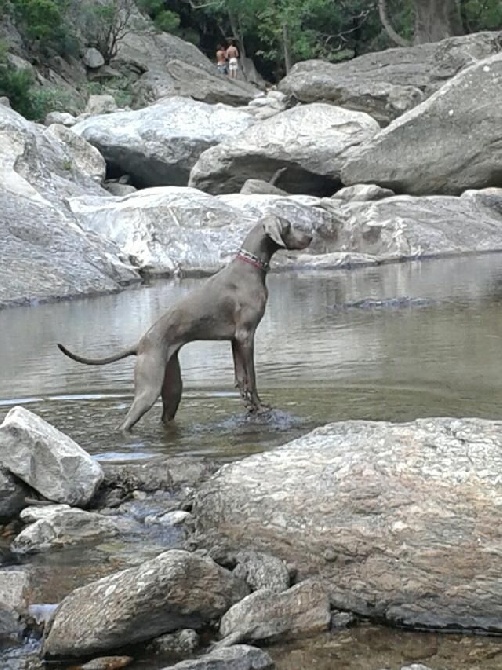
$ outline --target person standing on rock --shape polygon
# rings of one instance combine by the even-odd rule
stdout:
[[[227,62],[226,51],[223,45],[219,45],[216,52],[217,68],[219,73],[226,75],[228,74]]]
[[[229,74],[230,79],[237,79],[238,64],[239,52],[233,40],[228,47],[226,51],[226,56],[228,60]]]

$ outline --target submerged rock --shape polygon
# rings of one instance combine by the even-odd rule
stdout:
[[[18,406],[10,410],[0,427],[0,462],[2,466],[17,476],[49,500],[84,507],[94,495],[104,476],[100,465],[86,452],[70,438],[30,411]]]
[[[499,549],[502,533],[496,519],[502,498],[502,423],[482,420],[435,418],[400,424],[354,421],[330,424],[284,446],[222,467],[196,494],[193,511],[203,547],[222,542],[229,551],[248,548],[269,552],[297,565],[299,579],[315,574],[329,591],[331,603],[336,608],[411,627],[452,628],[502,632],[502,585],[499,578],[502,567]]]
[[[85,656],[123,646],[126,640],[130,644],[151,639],[161,634],[188,627],[198,629],[220,616],[249,592],[245,583],[212,561],[181,550],[172,550],[161,554],[154,559],[143,563],[140,567],[124,570],[75,590],[64,599],[57,610],[43,645],[43,657],[48,658],[66,656]]]

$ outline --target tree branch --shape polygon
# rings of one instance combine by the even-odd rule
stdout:
[[[386,0],[378,0],[378,9],[380,20],[385,30],[391,39],[399,46],[410,46],[410,43],[398,34],[394,29],[387,15],[387,11]]]

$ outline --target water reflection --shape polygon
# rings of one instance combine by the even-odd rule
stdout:
[[[175,299],[191,290],[198,280],[160,283],[116,295],[0,312],[0,420],[14,403],[25,404],[79,441],[91,453],[146,453],[160,450],[170,453],[216,454],[229,458],[280,444],[319,424],[338,419],[380,419],[402,421],[429,415],[472,415],[502,419],[501,300],[502,255],[491,255],[345,271],[272,275],[269,279],[270,296],[267,312],[257,334],[256,358],[259,386],[263,399],[279,410],[265,420],[253,421],[246,417],[233,387],[233,372],[229,343],[194,342],[183,349],[181,355],[185,392],[176,425],[166,430],[160,424],[160,407],[151,411],[129,439],[114,430],[127,410],[132,394],[132,359],[101,367],[88,367],[74,363],[59,353],[55,342],[62,341],[76,351],[95,356],[105,355],[132,344]],[[431,299],[430,306],[384,310],[335,310],[333,305],[368,298],[375,300],[402,297]]]

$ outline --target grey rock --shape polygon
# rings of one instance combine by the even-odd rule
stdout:
[[[331,222],[319,230],[310,251],[316,254],[338,251],[350,253],[366,254],[377,260],[398,260],[410,258],[442,256],[476,251],[481,252],[502,248],[502,213],[493,205],[494,199],[481,201],[471,195],[470,197],[433,196],[428,197],[396,196],[373,202],[351,202],[344,204],[332,199],[324,199],[320,205],[331,213]]]
[[[268,182],[261,179],[247,179],[242,186],[239,192],[244,195],[264,194],[273,195],[288,195],[287,192]]]
[[[408,110],[414,107],[440,88],[445,82],[473,63],[500,51],[501,37],[499,32],[486,32],[466,36],[449,38],[440,42],[423,44],[411,47],[388,49],[381,52],[369,53],[342,63],[334,64],[318,60],[301,62],[295,65],[288,76],[279,83],[280,90],[304,103],[319,101],[328,101],[346,108],[368,113],[384,126]]]
[[[226,465],[197,491],[193,511],[199,532],[204,534],[204,545],[224,541],[230,550],[252,546],[256,550],[270,552],[297,565],[299,580],[314,572],[329,591],[331,606],[405,626],[454,627],[494,632],[502,630],[502,585],[500,581],[502,530],[493,521],[494,510],[500,504],[502,489],[502,422],[477,419],[431,418],[404,424],[356,421],[334,423],[318,429],[282,447]],[[325,562],[323,553],[329,548],[338,556],[334,562]]]
[[[134,659],[128,656],[107,656],[94,659],[79,666],[79,670],[117,670],[126,667],[132,663]]]
[[[348,156],[350,148],[367,141],[378,132],[378,124],[368,115],[321,103],[315,103],[308,105],[298,106],[280,113],[269,119],[256,123],[233,139],[229,139],[203,153],[192,169],[189,184],[209,193],[216,194],[238,192],[248,178],[270,179],[279,168],[288,168],[280,177],[281,186],[290,193],[309,193],[313,195],[324,195],[333,193],[339,183],[340,171]]]
[[[148,646],[149,651],[155,654],[169,655],[181,659],[193,654],[197,650],[200,645],[200,638],[197,632],[192,629],[183,629],[173,633],[169,633],[159,637],[152,641]]]
[[[0,218],[0,264],[2,268],[2,281],[0,285],[0,308],[10,304],[31,303],[64,297],[113,291],[128,283],[139,280],[138,274],[118,257],[118,248],[98,234],[86,235],[64,202],[67,197],[88,194],[100,196],[107,195],[89,175],[82,172],[77,165],[73,149],[46,128],[28,121],[12,110],[0,106],[1,161],[0,166],[0,199],[2,203]]]
[[[168,527],[181,526],[191,521],[193,518],[189,512],[180,510],[174,510],[157,516],[145,518],[145,524],[159,524]]]
[[[104,476],[100,465],[96,462],[80,447],[73,440],[33,413],[21,407],[14,407],[9,412],[0,427],[0,461],[3,467],[10,471],[48,499],[58,502],[84,506],[91,500]]]
[[[29,495],[30,490],[21,480],[14,476],[6,469],[0,467],[0,521],[8,521],[16,517],[19,513],[27,504],[25,500],[26,496]]]
[[[356,184],[356,185],[345,187],[336,192],[332,197],[332,199],[345,202],[352,201],[373,201],[378,200],[395,195],[393,191],[389,189],[383,188],[374,184]]]
[[[232,607],[221,619],[220,634],[224,637],[238,632],[244,641],[274,640],[291,637],[311,636],[328,630],[331,621],[330,602],[325,588],[315,581],[306,581],[280,593],[269,589],[262,589],[251,594]]]
[[[240,133],[253,123],[253,118],[247,113],[221,105],[210,105],[192,100],[177,97],[168,99],[145,108],[133,111],[124,111],[87,119],[76,124],[72,129],[98,148],[108,163],[121,171],[130,174],[136,186],[186,185],[191,169],[204,150]]]
[[[353,151],[342,170],[343,184],[374,183],[398,192],[418,195],[437,194],[459,195],[466,190],[500,185],[500,162],[502,158],[502,92],[502,54],[496,54],[463,70],[426,101],[402,116],[361,147]]]
[[[237,552],[236,559],[237,564],[234,573],[237,577],[244,579],[253,591],[265,588],[273,592],[279,593],[288,589],[290,585],[290,574],[286,563],[280,559],[274,556],[260,552],[248,551]]]
[[[9,98],[5,96],[0,96],[0,105],[6,107],[10,108],[11,107]]]
[[[252,100],[258,91],[254,86],[243,81],[232,80],[219,74],[214,65],[209,71],[174,58],[162,68],[156,66],[141,76],[133,88],[135,106],[140,107],[166,98],[175,97],[189,98],[210,104],[221,103],[233,107],[243,105]]]
[[[69,127],[73,126],[76,122],[76,117],[69,113],[65,112],[61,112],[53,111],[54,112],[49,112],[46,116],[44,123],[46,126],[50,126],[54,124],[57,124]]]
[[[47,133],[53,135],[67,147],[72,157],[72,163],[71,167],[75,166],[82,173],[88,176],[99,184],[104,180],[106,172],[106,164],[104,158],[97,149],[84,139],[62,124],[51,124],[48,128]]]
[[[246,584],[208,559],[204,559],[184,551],[172,550],[162,554],[138,567],[127,569],[89,584],[74,591],[63,600],[56,613],[43,645],[43,657],[74,656],[84,656],[109,650],[123,645],[125,635],[129,643],[136,643],[182,628],[200,628],[221,615],[248,593]]]
[[[28,610],[28,604],[31,593],[31,577],[29,572],[25,570],[8,568],[0,570],[0,636],[15,636],[21,632],[21,617],[27,614]]]
[[[227,648],[218,649],[208,654],[197,659],[183,661],[173,666],[170,666],[170,670],[272,670],[275,666],[269,654],[262,650],[246,645],[235,645]]]
[[[238,250],[245,236],[258,219],[269,213],[278,214],[294,224],[303,226],[313,232],[322,225],[328,226],[332,216],[325,210],[298,203],[291,199],[277,196],[248,196],[237,194],[215,198],[196,189],[184,187],[159,187],[139,191],[123,198],[104,199],[93,197],[70,198],[68,202],[69,208],[77,217],[84,230],[104,235],[115,243],[123,255],[127,257],[146,274],[178,275],[188,273],[213,272],[223,267]],[[273,265],[279,264],[288,255],[278,253]]]
[[[132,193],[134,193],[138,190],[135,187],[129,184],[125,184],[114,182],[108,182],[103,184],[104,188],[110,193],[115,196],[119,197],[123,197]]]
[[[85,109],[85,113],[91,115],[98,115],[111,113],[117,111],[117,104],[114,97],[109,94],[100,94],[98,95],[90,95]]]
[[[16,553],[23,554],[41,552],[76,545],[81,545],[117,535],[119,530],[116,524],[110,519],[95,513],[72,508],[66,505],[57,505],[53,506],[26,508],[21,514],[21,519],[29,524],[14,539],[11,544],[11,550]]]
[[[83,62],[85,66],[91,69],[97,69],[105,64],[105,60],[100,52],[94,47],[88,47],[83,56]]]

